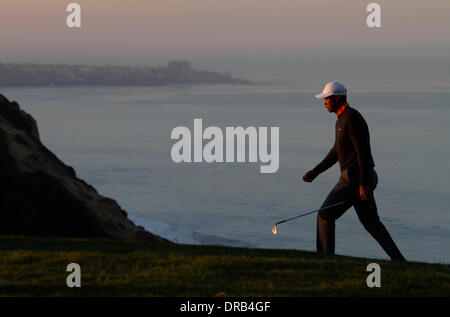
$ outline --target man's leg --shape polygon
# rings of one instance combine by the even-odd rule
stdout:
[[[398,248],[385,227],[380,220],[377,212],[377,208],[375,200],[372,194],[367,200],[356,199],[354,203],[354,207],[360,221],[364,227],[375,239],[389,256],[393,260],[405,261],[405,259]]]
[[[317,231],[316,244],[317,252],[322,253],[334,254],[335,250],[335,221],[347,210],[351,207],[351,201],[349,199],[354,191],[351,187],[343,185],[341,179],[338,183],[328,195],[321,207],[322,208],[345,201],[345,203],[319,212],[317,218]]]

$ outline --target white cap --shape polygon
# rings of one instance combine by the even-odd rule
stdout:
[[[333,95],[347,95],[347,90],[345,86],[341,83],[336,81],[334,81],[326,84],[322,92],[322,93],[315,95],[316,99],[321,99],[329,97]]]

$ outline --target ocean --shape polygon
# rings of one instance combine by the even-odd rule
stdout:
[[[316,92],[291,84],[250,86],[230,85],[212,85],[157,87],[90,87],[0,88],[0,93],[17,102],[37,120],[42,142],[64,162],[74,167],[78,176],[94,186],[101,194],[115,199],[135,223],[158,235],[179,243],[224,245],[263,248],[315,250],[316,214],[309,215],[278,226],[278,233],[275,237],[270,230],[275,222],[318,208],[339,178],[338,163],[311,183],[302,182],[301,177],[323,159],[333,144],[336,115],[328,113],[320,101],[312,97]],[[375,195],[381,219],[407,260],[450,264],[450,170],[448,166],[450,154],[449,130],[450,114],[450,90],[349,90],[349,104],[363,114],[369,126],[373,154],[379,179]],[[173,163],[170,152],[175,140],[170,138],[173,127],[184,126],[193,129],[193,118],[203,118],[203,126],[280,127],[279,170],[272,174],[260,174],[260,163]],[[359,222],[352,207],[336,223],[336,254],[381,259],[389,258]]]

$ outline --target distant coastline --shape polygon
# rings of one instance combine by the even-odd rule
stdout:
[[[178,85],[213,84],[256,84],[250,81],[233,77],[230,73],[223,73],[194,69],[189,61],[170,61],[167,65],[155,67],[141,66],[117,66],[111,65],[95,66],[79,65],[57,64],[28,64],[0,63],[0,86],[107,86],[155,86]]]

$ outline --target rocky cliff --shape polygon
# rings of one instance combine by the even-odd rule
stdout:
[[[128,219],[126,213],[113,199],[102,196],[93,187],[77,177],[74,169],[66,165],[54,154],[41,143],[36,122],[32,116],[22,110],[16,102],[11,102],[0,94],[0,234],[13,234],[94,238],[107,238],[133,240],[145,240],[163,242],[165,240],[148,232]]]

